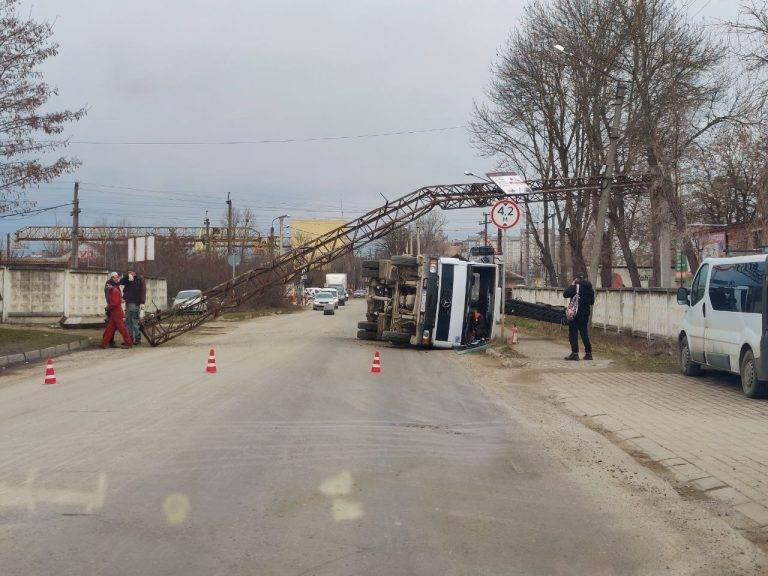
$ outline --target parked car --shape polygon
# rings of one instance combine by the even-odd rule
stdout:
[[[688,306],[681,322],[678,336],[681,372],[687,376],[698,376],[704,368],[740,374],[743,393],[752,399],[768,395],[768,338],[766,272],[766,254],[747,256],[705,259],[695,276],[690,289],[680,288],[677,294],[677,303]]]
[[[315,294],[313,302],[313,310],[324,310],[327,304],[331,304],[334,309],[338,308],[339,303],[336,291],[327,290],[323,290],[316,293]]]
[[[183,290],[178,293],[175,298],[172,305],[173,309],[183,308],[193,312],[204,312],[208,309],[206,303],[202,302],[202,291],[197,289],[192,289],[188,290]]]
[[[305,288],[305,294],[308,299],[313,299],[316,293],[320,291],[323,291],[323,288],[315,287],[307,287],[309,288]]]
[[[330,303],[327,303],[323,309],[323,314],[326,315],[333,315],[335,314],[335,310],[337,307]]]
[[[353,298],[365,298],[366,296],[366,290],[364,289],[358,289],[353,292]]]

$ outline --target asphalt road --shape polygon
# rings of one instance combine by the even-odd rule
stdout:
[[[663,509],[639,511],[626,505],[617,486],[585,482],[563,458],[544,448],[541,433],[530,419],[504,408],[478,385],[466,359],[451,352],[402,350],[354,340],[355,324],[363,314],[358,301],[331,317],[315,311],[207,327],[199,335],[155,349],[87,351],[56,360],[58,385],[42,386],[44,366],[31,366],[0,377],[0,574],[9,575],[270,575],[635,574],[688,573],[694,559],[707,556],[707,543],[666,517]],[[203,373],[210,344],[217,348],[218,374]],[[369,373],[374,349],[381,350],[382,374]],[[691,574],[722,573],[716,566],[710,573],[699,565]]]

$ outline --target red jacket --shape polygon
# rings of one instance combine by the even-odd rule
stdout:
[[[122,295],[121,291],[119,287],[113,285],[110,289],[108,295],[108,305],[110,312],[120,310],[121,313],[122,311],[121,303],[122,299]]]

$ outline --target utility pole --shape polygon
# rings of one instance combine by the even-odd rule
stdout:
[[[418,257],[421,253],[420,231],[420,225],[416,224],[416,254]]]
[[[227,254],[228,256],[232,254],[232,202],[230,198],[230,193],[228,193],[226,202],[227,206]]]
[[[526,215],[526,231],[525,246],[526,256],[525,279],[525,285],[529,287],[531,278],[530,277],[531,260],[530,249],[530,220],[527,213]]]
[[[79,213],[80,215],[78,192],[79,194],[79,182],[75,182],[74,187],[73,200],[72,204],[73,208],[71,212],[72,218],[71,245],[71,260],[70,258],[71,267],[75,269],[78,268],[79,262]]]
[[[488,247],[488,229],[489,219],[488,221],[489,213],[484,212],[483,215],[484,220],[480,222],[479,223],[479,224],[484,225],[484,245]]]
[[[596,285],[603,241],[606,216],[610,198],[611,187],[613,183],[623,104],[626,88],[622,81],[618,81],[613,105],[614,112],[609,131],[609,148],[607,153],[605,174],[601,183],[601,189],[596,222],[595,232],[588,274],[591,281]]]
[[[12,254],[11,247],[11,234],[7,232],[6,237],[6,247],[7,261],[9,261],[10,262]]]
[[[279,237],[278,256],[282,256],[283,252],[284,238],[284,232],[285,228],[284,223],[285,218],[280,216],[279,221]]]
[[[210,220],[206,209],[204,221],[205,229],[205,238],[204,236],[205,248],[206,254],[209,254],[210,250]]]

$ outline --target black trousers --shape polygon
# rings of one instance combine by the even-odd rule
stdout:
[[[582,318],[578,317],[569,323],[569,339],[572,353],[578,354],[579,350],[579,344],[578,340],[580,334],[584,347],[585,354],[591,354],[592,350],[588,332],[589,328],[589,317],[588,315]]]

